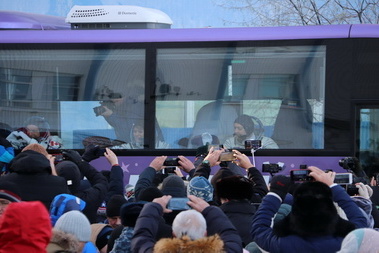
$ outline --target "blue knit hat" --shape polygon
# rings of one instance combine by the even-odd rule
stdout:
[[[50,206],[50,214],[52,225],[54,226],[59,217],[63,215],[65,213],[69,211],[76,210],[82,211],[85,207],[86,206],[86,202],[81,199],[80,198],[70,194],[60,194],[56,196],[55,196]]]
[[[187,195],[193,195],[203,199],[204,200],[208,202],[212,201],[213,199],[213,187],[210,182],[206,178],[201,176],[198,176],[191,179],[187,187]]]
[[[57,221],[54,227],[54,228],[62,231],[67,233],[75,235],[80,242],[86,242],[90,241],[91,235],[91,226],[89,221],[85,215],[81,212],[76,210],[74,210],[63,214]]]

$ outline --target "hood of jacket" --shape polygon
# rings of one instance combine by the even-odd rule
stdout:
[[[172,253],[176,252],[185,253],[192,253],[225,252],[223,248],[224,247],[224,243],[218,235],[214,235],[212,236],[206,237],[195,240],[192,241],[189,237],[185,236],[181,238],[164,238],[160,240],[155,244],[154,248],[154,252],[159,252]]]
[[[9,204],[0,219],[0,253],[11,252],[46,253],[46,248],[51,238],[52,230],[49,214],[45,206],[40,201],[32,201],[28,202],[19,202]]]
[[[49,244],[47,248],[47,252],[49,253],[53,253],[60,250],[63,251],[77,252],[79,249],[79,245],[80,245],[78,240],[74,235],[67,233],[63,231],[54,229],[53,231],[53,235]]]
[[[32,150],[27,150],[20,153],[11,161],[10,166],[10,172],[15,172],[21,174],[30,174],[47,173],[51,174],[51,172],[50,161],[43,155],[42,154]]]

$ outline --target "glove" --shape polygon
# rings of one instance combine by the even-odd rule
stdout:
[[[73,150],[64,150],[62,153],[63,155],[66,159],[71,161],[75,163],[76,164],[77,164],[82,161],[83,161],[82,157],[80,155],[77,151]]]
[[[88,162],[89,162],[98,158],[99,158],[102,153],[104,153],[102,149],[101,150],[99,146],[96,145],[90,144],[86,147],[84,154],[82,155],[82,159]]]
[[[6,147],[4,148],[12,147],[11,143],[7,140],[4,138],[0,137],[0,145]]]
[[[282,200],[283,201],[292,183],[291,179],[290,178],[283,175],[277,175],[273,177],[271,182],[270,185],[270,192],[276,193]]]
[[[364,197],[362,198],[370,199],[371,195],[372,197],[373,192],[372,188],[368,185],[366,185],[362,183],[358,183],[357,185],[356,183],[356,186],[358,189],[359,196]]]
[[[196,153],[196,157],[201,156],[206,156],[208,153],[208,145],[203,145],[205,146],[201,146],[197,148]]]

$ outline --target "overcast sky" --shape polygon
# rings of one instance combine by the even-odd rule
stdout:
[[[241,15],[225,9],[217,5],[218,0],[0,0],[0,10],[10,10],[67,17],[66,16],[72,6],[77,5],[137,5],[143,7],[158,9],[166,13],[174,22],[171,28],[192,28],[215,27],[226,27],[237,26],[224,20],[229,20],[238,21]]]

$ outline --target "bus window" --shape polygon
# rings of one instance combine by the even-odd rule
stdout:
[[[164,136],[172,145],[181,148],[195,148],[203,143],[192,143],[193,138],[208,132],[213,137],[212,141],[217,140],[222,144],[234,134],[233,124],[238,115],[245,114],[258,118],[262,122],[264,137],[272,138],[281,149],[323,149],[323,129],[324,113],[323,109],[325,85],[325,46],[287,46],[285,47],[248,47],[226,48],[166,48],[157,50],[157,75],[156,104],[156,115]]]

